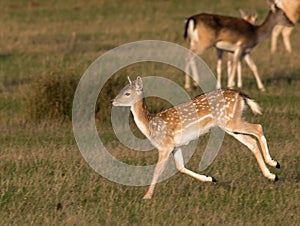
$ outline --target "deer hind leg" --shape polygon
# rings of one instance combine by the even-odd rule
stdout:
[[[265,160],[269,165],[277,168],[280,168],[280,164],[278,162],[274,161],[270,155],[266,139],[264,135],[263,134],[259,140],[260,144],[262,148],[262,152]]]
[[[221,88],[221,81],[222,65],[222,61],[223,51],[221,49],[217,49],[217,59],[218,57],[217,64],[217,81],[216,88],[219,89]]]
[[[149,188],[147,192],[143,198],[144,199],[151,199],[154,191],[154,189],[159,177],[165,168],[168,158],[170,154],[173,149],[174,148],[169,148],[165,149],[161,149],[159,150],[159,154],[158,161],[155,167],[153,177]]]
[[[198,34],[198,29],[196,28],[197,29],[193,30],[189,36],[190,40],[190,51],[186,59],[185,72],[186,70],[185,79],[185,88],[186,90],[190,90],[190,77],[187,73],[189,72],[189,68],[191,69],[191,73],[192,77],[194,80],[194,85],[193,83],[194,88],[198,87],[199,81],[199,74],[197,70],[197,66],[195,62],[195,57],[201,55],[204,51],[212,46],[213,45],[202,38],[200,40]]]
[[[197,66],[195,62],[195,58],[193,58],[193,60],[190,65],[191,65],[192,74],[193,82],[193,88],[196,89],[198,87],[199,83],[199,74],[197,68]]]
[[[190,91],[190,84],[191,82],[190,75],[187,73],[191,72],[191,74],[192,77],[195,82],[194,83],[194,87],[198,85],[198,81],[199,81],[198,77],[198,73],[197,68],[195,63],[195,59],[196,55],[191,52],[190,52],[187,57],[186,59],[185,72],[186,72],[185,77],[185,86],[184,86],[186,90]],[[191,68],[191,71],[190,70]]]
[[[271,173],[267,167],[264,161],[256,141],[255,139],[248,135],[235,133],[230,132],[226,131],[229,134],[235,138],[250,149],[254,155],[262,172],[265,177],[271,180],[276,181],[278,180],[278,177],[274,174]]]
[[[237,84],[238,88],[242,88],[242,68],[241,61],[242,60],[238,61],[237,70],[237,79],[238,77],[237,81],[238,80]]]
[[[260,77],[258,73],[257,67],[254,62],[251,56],[249,55],[251,54],[246,54],[245,56],[245,60],[249,67],[252,71],[256,80],[257,85],[260,90],[260,91],[265,92],[265,88],[262,82],[261,81]]]
[[[199,83],[199,75],[196,64],[195,59],[197,56],[202,54],[204,49],[199,45],[194,48],[190,50],[193,51],[189,53],[186,59],[185,72],[186,70],[185,79],[185,89],[189,91],[190,89],[190,77],[187,73],[191,68],[191,75],[194,81],[193,86],[193,88],[197,88]]]
[[[191,90],[190,85],[190,75],[188,73],[190,72],[189,68],[190,70],[191,68],[191,75],[194,81],[193,86],[195,89],[198,86],[199,82],[199,74],[197,68],[197,64],[196,66],[195,59],[196,55],[192,54],[194,53],[189,53],[188,57],[186,58],[185,73],[186,71],[185,78],[185,86],[184,86],[186,90],[190,91]]]
[[[198,51],[197,50],[198,46],[197,38],[198,37],[193,34],[190,37],[190,51],[187,56],[185,60],[185,73],[186,71],[185,78],[185,86],[184,86],[186,90],[190,91],[190,76],[188,73],[192,72],[191,73],[191,77],[192,75],[193,79],[197,76],[198,78],[198,73],[196,68],[195,67],[195,58]]]
[[[244,134],[247,135],[251,135],[257,138],[261,147],[262,153],[267,164],[268,164],[271,166],[278,168],[280,168],[280,164],[278,162],[274,161],[270,155],[266,139],[263,132],[262,126],[259,124],[252,124],[241,120],[240,122],[234,124],[238,125],[240,126],[234,126],[232,130],[231,128],[231,132],[236,133]]]
[[[177,168],[179,172],[186,174],[200,181],[205,182],[215,182],[216,180],[212,177],[207,176],[198,174],[190,170],[185,168],[184,164],[183,155],[182,157],[182,152],[181,148],[178,148],[174,149],[173,153],[175,161],[176,167]]]
[[[283,40],[285,47],[287,51],[287,52],[291,53],[292,51],[290,40],[290,35],[292,31],[295,28],[293,27],[284,27],[282,31]]]
[[[278,37],[281,32],[283,28],[283,26],[282,25],[278,25],[276,26],[275,26],[272,32],[271,43],[271,53],[275,53],[277,48],[277,41]]]

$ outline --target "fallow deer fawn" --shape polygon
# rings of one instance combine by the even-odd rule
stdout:
[[[251,124],[243,120],[242,115],[246,103],[255,114],[261,114],[260,108],[258,104],[247,96],[239,92],[231,90],[218,90],[205,94],[200,95],[189,101],[155,114],[150,114],[146,107],[144,97],[143,85],[141,77],[137,77],[136,81],[131,82],[129,78],[129,83],[117,96],[112,103],[115,106],[126,106],[130,107],[136,124],[140,130],[158,150],[158,160],[150,187],[144,197],[144,199],[151,199],[156,184],[160,175],[165,167],[166,161],[171,153],[173,153],[177,169],[181,172],[191,176],[200,181],[209,182],[215,182],[214,178],[209,176],[201,175],[185,168],[182,153],[181,146],[185,145],[191,141],[196,139],[201,135],[208,132],[213,127],[218,126],[226,132],[248,147],[253,153],[264,176],[274,182],[278,179],[276,175],[270,172],[265,163],[278,168],[280,167],[279,163],[273,160],[269,153],[267,142],[260,124]],[[261,152],[256,140],[253,137],[257,139],[261,148]]]
[[[197,86],[198,80],[199,82],[197,69],[194,60],[195,54],[200,55],[206,50],[214,46],[218,48],[233,52],[234,54],[231,74],[228,79],[228,87],[231,88],[234,86],[235,75],[237,67],[237,63],[246,55],[248,55],[255,46],[267,38],[273,30],[274,26],[278,24],[287,25],[291,25],[291,21],[286,16],[284,12],[279,8],[281,5],[279,0],[276,4],[270,2],[270,9],[268,15],[263,23],[257,26],[251,24],[240,18],[202,13],[191,17],[186,20],[185,32],[184,37],[189,41],[190,49],[194,54],[191,53],[186,59],[186,64],[185,71],[188,72],[191,66],[192,71],[192,75],[195,82],[193,86]],[[247,58],[252,68],[254,73],[257,73],[257,79],[259,76],[256,70],[256,66],[253,60]],[[190,77],[186,73],[185,89],[190,90]],[[257,80],[258,87],[261,91],[265,89],[260,80]]]

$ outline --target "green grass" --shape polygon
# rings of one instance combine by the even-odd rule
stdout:
[[[70,119],[55,116],[36,119],[31,112],[45,111],[46,102],[44,94],[34,88],[37,82],[51,81],[65,75],[79,78],[96,58],[113,48],[132,41],[153,39],[168,41],[187,46],[183,39],[184,18],[202,11],[238,16],[237,8],[257,9],[261,20],[267,13],[267,4],[263,2],[235,1],[229,0],[209,1],[181,0],[167,1],[80,1],[37,1],[34,5],[26,2],[5,0],[0,3],[2,11],[0,15],[1,36],[0,49],[0,220],[0,225],[173,225],[297,225],[300,221],[300,148],[299,135],[300,103],[299,80],[300,68],[299,43],[300,33],[298,27],[293,31],[291,38],[294,53],[286,54],[279,39],[279,54],[271,55],[269,49],[270,43],[269,39],[258,46],[252,54],[268,92],[259,93],[249,68],[243,64],[243,76],[244,91],[256,100],[263,108],[263,116],[254,116],[247,111],[246,117],[248,121],[262,123],[271,155],[282,164],[282,169],[268,168],[279,176],[280,180],[275,183],[269,181],[262,176],[254,157],[249,150],[229,136],[225,137],[221,150],[214,162],[203,174],[214,176],[219,182],[215,184],[201,183],[187,176],[178,173],[169,179],[158,184],[152,200],[141,200],[148,188],[121,185],[110,181],[98,174],[86,163],[78,149],[74,138]],[[154,75],[164,76],[183,86],[184,78],[183,73],[171,67],[156,63],[143,63],[128,66],[119,71],[107,82],[99,96],[99,105],[96,111],[98,132],[106,147],[116,158],[135,165],[146,165],[155,163],[157,159],[157,151],[141,152],[130,150],[119,143],[113,132],[110,121],[111,101],[127,82],[127,74],[132,77]],[[207,135],[200,138],[197,150],[192,158],[188,163],[187,167],[198,172],[198,165],[208,140]],[[203,58],[210,68],[215,72],[216,60],[215,50],[211,49],[204,54]],[[164,101],[148,98],[150,111],[158,111],[164,109],[168,104]],[[36,94],[35,103],[28,105],[29,94]],[[141,136],[135,125],[130,125],[135,135]],[[201,90],[191,91],[190,96],[198,95]],[[76,32],[76,38],[72,40],[72,32]],[[45,105],[38,105],[39,101]]]

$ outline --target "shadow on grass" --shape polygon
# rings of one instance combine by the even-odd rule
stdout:
[[[0,53],[0,60],[4,60],[9,57],[12,56],[12,53],[8,52],[4,52]]]
[[[293,70],[292,72],[287,70],[288,71],[278,71],[273,74],[272,77],[270,77],[264,80],[264,84],[269,85],[275,83],[279,83],[283,82],[289,84],[289,86],[292,82],[299,81],[300,81],[300,69],[298,70]]]

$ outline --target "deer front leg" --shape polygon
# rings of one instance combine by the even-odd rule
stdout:
[[[240,47],[236,49],[234,53],[233,58],[231,73],[229,77],[228,78],[228,88],[232,89],[235,85],[235,76],[237,69],[237,65],[240,60],[241,60],[242,52],[242,48]]]
[[[216,180],[212,177],[207,176],[198,174],[192,171],[185,168],[184,164],[183,155],[182,157],[182,152],[181,148],[178,148],[174,149],[173,153],[175,161],[176,167],[177,168],[179,172],[186,174],[200,181],[205,182],[216,182]]]
[[[149,188],[147,192],[143,198],[144,199],[151,199],[154,191],[154,189],[159,177],[165,168],[169,155],[172,150],[172,148],[169,149],[159,150],[159,156],[157,164],[154,170],[154,172],[152,180]]]
[[[242,60],[238,61],[237,69],[238,81],[238,88],[242,88],[242,68],[241,61]],[[230,77],[232,69],[233,54],[232,53],[228,53],[227,68],[227,72],[228,78]]]

